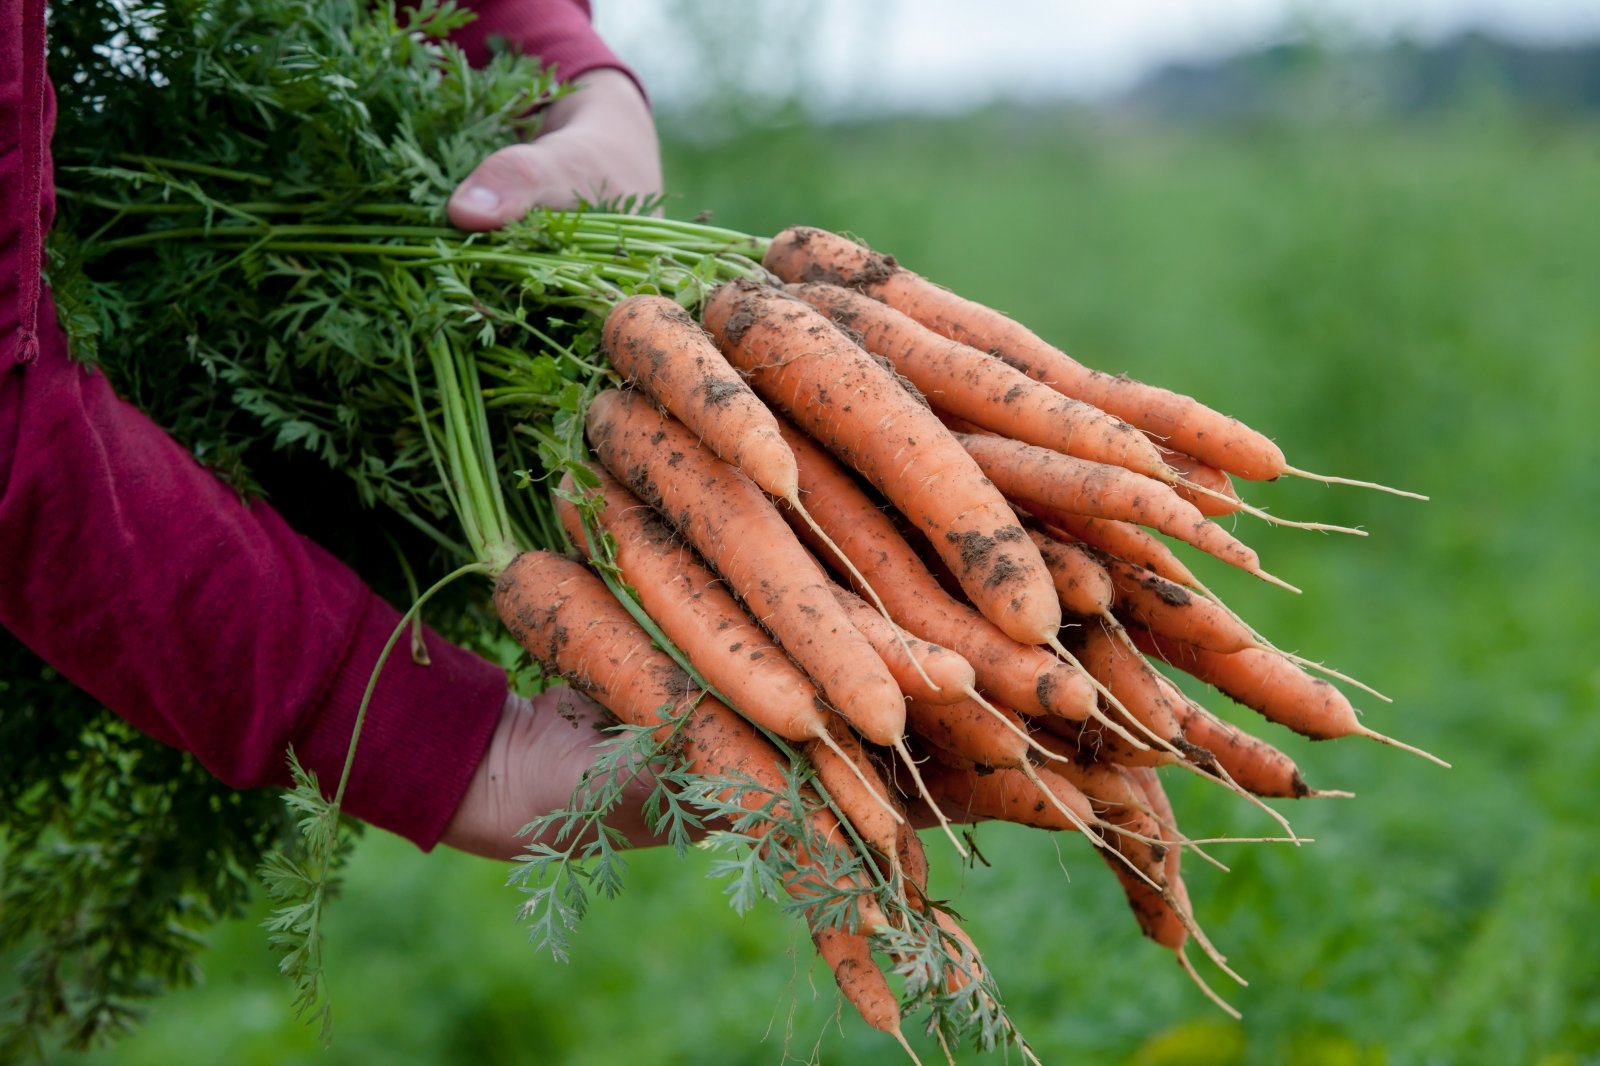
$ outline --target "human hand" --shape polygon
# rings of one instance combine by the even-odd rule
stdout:
[[[552,687],[531,700],[509,694],[491,742],[440,842],[489,859],[513,859],[537,838],[518,836],[520,830],[536,818],[567,806],[574,789],[601,751],[595,746],[607,738],[601,730],[613,720],[603,708],[577,691],[563,685]],[[648,772],[626,784],[623,798],[606,820],[636,846],[662,842],[645,825],[641,807],[655,786]]]
[[[535,205],[560,209],[576,207],[580,200],[592,202],[629,195],[652,196],[661,192],[662,180],[658,141],[650,109],[633,80],[619,69],[599,68],[580,76],[573,91],[546,107],[539,135],[529,143],[509,146],[492,154],[460,184],[448,203],[448,217],[455,226],[468,231],[492,230],[522,217]]]

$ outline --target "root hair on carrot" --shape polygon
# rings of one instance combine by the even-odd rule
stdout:
[[[1238,511],[1275,525],[1321,532],[1335,532],[1364,537],[1369,535],[1367,531],[1358,527],[1350,527],[1334,524],[1288,519],[1272,514],[1268,511],[1195,482],[1179,477],[1175,483],[1193,492],[1227,503]]]
[[[888,799],[880,794],[868,779],[854,760],[850,758],[831,735],[826,728],[820,728],[813,736],[843,762],[866,790],[889,814],[897,824],[905,824],[905,819]]]
[[[1260,579],[1298,595],[1303,593],[1302,589],[1258,567],[1258,568],[1250,572]]]
[[[1314,473],[1290,466],[1284,466],[1282,474],[1332,485],[1342,485],[1369,489],[1405,498],[1427,501],[1431,498],[1426,495],[1373,482]]]
[[[929,676],[917,656],[913,654],[904,634],[891,616],[886,606],[875,589],[846,554],[821,527],[802,503],[798,488],[784,500],[843,565],[849,574],[866,594],[880,615],[890,624],[892,632],[909,659],[911,667],[931,689],[937,691],[941,688]]]
[[[1197,972],[1188,958],[1184,947],[1180,946],[1175,953],[1180,966],[1203,994],[1222,1010],[1235,1020],[1242,1020],[1242,1014],[1211,988]]]
[[[1160,743],[1162,738],[1156,737],[1133,716],[1118,698],[1087,670],[1072,652],[1066,648],[1056,636],[1052,635],[1047,642],[1048,646],[1063,660],[1084,674],[1096,691],[1111,706]],[[1133,736],[1125,727],[1106,716],[1096,708],[1092,713],[1094,717],[1140,751],[1149,751],[1151,745]]]
[[[969,852],[956,835],[949,820],[929,791],[905,742],[903,736],[894,742],[892,746],[911,775],[918,793],[939,821],[942,830],[952,843],[960,857],[965,861],[969,856]]]
[[[1041,756],[1054,761],[1067,762],[1072,761],[1065,756],[1052,751],[1045,747],[1003,713],[973,687],[969,686],[964,689],[964,694],[975,703],[1002,723],[1008,730],[1016,735]]]
[[[1451,763],[1425,750],[1380,733],[1363,726],[1352,734],[1363,736],[1383,744],[1411,753],[1435,763],[1443,768],[1450,769]]]

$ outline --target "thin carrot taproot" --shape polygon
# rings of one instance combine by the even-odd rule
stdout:
[[[1163,462],[1180,477],[1174,484],[1175,491],[1208,517],[1218,517],[1239,512],[1242,501],[1228,473],[1188,455],[1165,448],[1158,448]]]
[[[813,924],[810,933],[818,954],[828,966],[841,993],[869,1026],[894,1036],[915,1064],[920,1062],[902,1033],[900,1004],[885,974],[873,958],[871,944],[867,937],[859,933],[833,926]]]
[[[1168,482],[1174,474],[1163,462],[1159,450],[1139,430],[1092,405],[1067,397],[983,352],[943,336],[888,305],[850,289],[823,283],[788,285],[787,291],[811,304],[859,340],[868,351],[885,358],[920,391],[934,409],[1011,438],[1089,460],[1120,466]]]
[[[1038,768],[1034,765],[1032,747],[1027,740],[1025,723],[1013,713],[999,707],[982,705],[973,700],[944,705],[929,704],[908,699],[908,724],[919,740],[949,755],[985,767],[1016,770],[1033,783],[1037,795],[1056,808],[1061,816],[1087,832],[1088,823],[1070,802],[1064,800],[1040,778]]]
[[[906,392],[893,376],[814,308],[774,288],[746,283],[727,283],[712,292],[706,303],[702,319],[730,362],[744,372],[754,389],[813,437],[872,482],[925,536],[951,569],[978,610],[1014,639],[1032,644],[1046,643],[1060,623],[1060,611],[1045,566],[1008,505],[933,413]]]
[[[866,752],[857,734],[844,723],[842,717],[830,712],[826,717],[827,739],[812,740],[803,749],[815,769],[822,787],[866,843],[894,865],[898,865],[903,844],[900,831],[906,824],[895,793]]]
[[[1101,550],[1113,556],[1138,564],[1170,580],[1189,587],[1198,587],[1198,579],[1167,545],[1145,530],[1131,523],[1074,514],[1020,500],[1027,510],[1045,522],[1051,535],[1062,533],[1073,539]]]
[[[1100,619],[1091,619],[1072,632],[1075,642],[1074,650],[1086,670],[1119,700],[1121,704],[1148,733],[1167,747],[1181,751],[1188,746],[1174,708],[1158,684],[1158,676],[1143,657],[1129,648],[1112,629],[1112,624]]]
[[[1181,850],[1175,843],[1181,839],[1172,806],[1154,770],[1134,770],[1128,772],[1134,786],[1141,791],[1165,837],[1174,844],[1169,850],[1166,859],[1167,880],[1177,912],[1167,915],[1154,914],[1155,930],[1146,929],[1146,935],[1174,951],[1180,965],[1203,994],[1226,1013],[1237,1020],[1241,1014],[1209,986],[1194,968],[1186,953],[1186,937],[1178,937],[1172,927],[1173,919],[1183,926],[1181,914],[1186,911],[1192,914],[1189,893],[1181,875]],[[1224,966],[1225,971],[1242,985],[1246,982],[1235,973]]]
[[[865,601],[847,589],[834,585],[832,592],[851,620],[878,653],[906,696],[934,703],[954,703],[964,698],[975,689],[976,677],[972,665],[956,652],[899,630],[897,624],[881,616]]]
[[[1079,822],[1066,818],[1057,806],[1041,794],[1036,781],[1017,769],[1004,767],[983,769],[930,762],[922,769],[930,789],[948,810],[961,812],[975,820],[998,820],[1058,832],[1081,832],[1083,825],[1095,822],[1095,814],[1087,799],[1066,779],[1045,766],[1035,767],[1035,776],[1045,784],[1058,801],[1078,814]]]

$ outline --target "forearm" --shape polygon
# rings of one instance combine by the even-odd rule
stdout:
[[[338,778],[358,705],[382,644],[399,617],[328,553],[293,532],[268,505],[244,503],[156,425],[113,395],[104,377],[71,363],[58,329],[45,328],[39,357],[31,364],[0,369],[0,622],[70,679],[145,732],[193,753],[220,779],[239,787],[286,783],[285,751],[291,743],[329,789]],[[419,667],[404,653],[393,655],[378,682],[348,795],[348,811],[431,847],[455,807],[498,719],[505,683],[500,670],[433,637],[430,667]]]

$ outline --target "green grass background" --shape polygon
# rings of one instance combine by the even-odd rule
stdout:
[[[1429,504],[1301,483],[1248,487],[1249,499],[1287,515],[1362,525],[1366,540],[1238,525],[1269,568],[1306,589],[1298,598],[1197,562],[1201,574],[1276,642],[1329,661],[1389,691],[1393,706],[1357,699],[1371,725],[1450,758],[1452,771],[1358,739],[1314,746],[1264,724],[1259,731],[1298,758],[1312,785],[1355,790],[1357,799],[1284,805],[1313,846],[1217,845],[1233,872],[1186,866],[1198,917],[1252,985],[1240,990],[1202,961],[1202,972],[1246,1014],[1238,1025],[1207,1004],[1163,951],[1140,938],[1114,881],[1082,841],[985,826],[977,838],[989,865],[962,871],[947,843],[928,838],[938,883],[967,917],[1019,1025],[1045,1062],[1167,1064],[1600,1063],[1600,669],[1596,660],[1600,459],[1593,430],[1600,398],[1600,130],[1477,107],[1417,126],[1338,119],[1180,132],[1078,114],[996,110],[963,118],[755,132],[715,146],[668,145],[673,212],[760,233],[798,222],[852,231],[933,279],[1013,314],[1089,363],[1188,392],[1269,432],[1299,466],[1424,490]],[[736,919],[698,856],[635,855],[624,897],[596,907],[576,936],[569,965],[532,952],[514,921],[517,898],[496,865],[368,835],[327,923],[336,1043],[327,1051],[295,1020],[256,916],[218,930],[202,986],[165,997],[135,1037],[68,1063],[739,1063],[896,1061],[900,1052],[839,1007],[829,978],[775,907]],[[1183,826],[1195,836],[1270,832],[1265,817],[1188,777],[1167,781]],[[940,1053],[916,1034],[924,1062]]]

